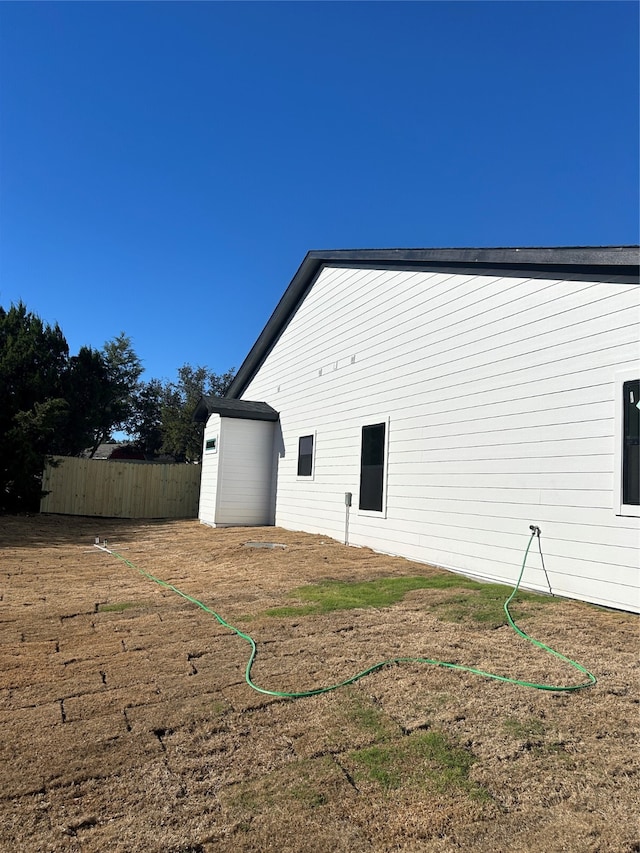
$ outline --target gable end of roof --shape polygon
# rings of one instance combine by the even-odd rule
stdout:
[[[252,380],[325,266],[351,268],[397,270],[417,270],[429,272],[453,272],[466,274],[562,278],[566,280],[604,281],[639,284],[640,247],[636,246],[601,246],[594,247],[451,248],[432,249],[365,249],[314,251],[308,252],[260,335],[239,369],[225,396],[228,400],[239,398]]]

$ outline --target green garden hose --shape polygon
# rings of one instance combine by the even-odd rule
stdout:
[[[503,606],[509,624],[517,634],[539,648],[553,655],[571,666],[586,676],[587,680],[575,685],[549,685],[536,683],[490,673],[473,667],[421,657],[396,657],[379,662],[344,680],[332,685],[315,689],[295,692],[271,690],[260,687],[252,681],[251,672],[257,653],[256,643],[252,637],[230,624],[219,614],[194,597],[187,594],[171,584],[141,569],[114,550],[95,544],[97,548],[116,557],[128,566],[162,587],[170,590],[210,614],[224,627],[228,629],[247,642],[251,648],[251,653],[245,669],[245,680],[250,687],[261,694],[286,698],[299,698],[315,696],[329,692],[353,683],[372,673],[392,664],[409,663],[422,663],[472,673],[492,679],[544,691],[561,692],[572,692],[594,685],[597,681],[596,677],[583,666],[528,635],[516,625],[510,614],[509,605],[517,592],[523,576],[530,547],[534,537],[540,533],[536,527],[532,533],[525,552],[518,581]]]

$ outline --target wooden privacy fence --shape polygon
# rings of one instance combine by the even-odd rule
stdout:
[[[70,457],[54,457],[54,464],[46,464],[43,476],[43,491],[48,493],[41,499],[40,512],[47,513],[126,518],[197,518],[201,472],[201,465],[114,461],[85,459]]]

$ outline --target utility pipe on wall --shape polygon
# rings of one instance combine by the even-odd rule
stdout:
[[[352,492],[345,492],[345,531],[344,544],[347,545],[349,544],[348,540],[349,528],[349,512],[352,502]]]

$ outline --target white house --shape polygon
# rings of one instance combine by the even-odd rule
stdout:
[[[200,521],[213,525],[274,525],[316,533],[485,579],[514,583],[532,525],[540,526],[544,565],[553,593],[622,609],[640,611],[640,409],[640,295],[637,247],[466,249],[316,251],[308,253],[223,399],[202,398],[195,417],[206,422],[200,507]],[[524,584],[533,589],[549,589],[537,548],[531,552]]]

